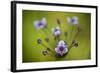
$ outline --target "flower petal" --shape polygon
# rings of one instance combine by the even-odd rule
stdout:
[[[58,44],[61,45],[65,45],[65,43],[62,39],[61,42],[60,40]]]
[[[38,27],[39,21],[38,20],[34,22],[34,25],[36,29],[39,29],[39,25]]]
[[[59,25],[58,27],[57,25],[56,29],[60,29]]]
[[[55,28],[52,28],[52,33],[54,33]]]
[[[72,24],[78,24],[78,17],[75,16],[71,19],[74,20]]]
[[[68,52],[68,48],[65,48],[63,52],[64,52],[64,54]]]
[[[60,53],[59,49],[57,48],[55,48],[56,53]]]
[[[69,17],[67,17],[67,22],[70,23],[71,22],[71,18]]]
[[[73,18],[71,19],[78,20],[78,17],[77,16],[73,16]]]
[[[47,18],[42,18],[42,20],[41,21],[44,26],[47,24],[46,19]]]
[[[62,52],[58,49],[60,48],[55,48],[56,53],[60,53]]]
[[[60,35],[60,31],[55,31],[57,32],[54,32],[55,37],[56,36]]]

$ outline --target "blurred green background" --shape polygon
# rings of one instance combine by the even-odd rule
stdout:
[[[23,47],[22,51],[23,63],[34,62],[38,62],[55,61],[60,61],[77,60],[84,60],[91,59],[91,37],[90,39],[91,35],[90,37],[91,28],[90,30],[91,24],[91,19],[90,21],[91,17],[91,14],[87,13],[83,13],[67,12],[59,12],[43,11],[26,10],[23,10],[22,13],[22,21],[23,19],[22,28],[22,49]],[[56,49],[54,47],[56,43],[55,42],[52,35],[51,29],[54,27],[58,26],[57,22],[57,18],[59,18],[61,23],[61,26],[60,27],[62,32],[67,32],[68,34],[66,38],[63,33],[62,35],[61,33],[61,39],[66,41],[69,44],[71,44],[71,40],[72,41],[77,29],[76,30],[76,26],[73,26],[68,23],[66,19],[68,17],[74,17],[72,16],[76,16],[78,17],[78,21],[82,30],[81,31],[78,36],[74,39],[77,40],[79,45],[80,46],[71,48],[70,52],[65,56],[61,58],[58,58],[54,56],[49,56],[51,55],[44,56],[42,53],[42,51],[46,49],[46,48],[38,44],[37,43],[37,39],[40,38],[41,38],[43,43],[47,46],[49,46],[52,50]],[[33,24],[33,22],[37,20],[41,20],[44,16],[45,17],[47,21],[47,28],[43,30],[36,30]],[[45,40],[45,39],[47,36],[50,40],[48,44]],[[72,33],[71,31],[72,26],[73,27],[74,28]]]

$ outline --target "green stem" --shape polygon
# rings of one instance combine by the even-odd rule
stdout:
[[[79,25],[77,25],[78,29],[74,37],[73,38],[74,41],[75,37],[76,39],[79,34],[81,30]]]
[[[68,48],[68,53],[66,54],[68,54],[73,46],[73,44],[71,44]]]
[[[71,40],[72,38],[72,31],[73,33],[74,26],[72,26],[70,32],[69,36],[69,40],[73,41]]]
[[[50,52],[54,53],[53,50],[50,49],[50,48],[43,44],[40,44],[47,49],[48,47],[50,50]]]

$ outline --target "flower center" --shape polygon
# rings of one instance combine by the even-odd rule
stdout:
[[[55,29],[55,32],[59,31],[57,30],[59,29]]]
[[[74,23],[75,21],[75,19],[72,19],[71,22]]]
[[[61,45],[59,48],[60,51],[63,51],[64,49],[63,45],[62,47]]]
[[[39,26],[43,25],[42,22],[39,22],[38,26],[39,24]]]

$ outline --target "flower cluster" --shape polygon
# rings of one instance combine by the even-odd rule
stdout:
[[[52,33],[52,37],[56,38],[55,42],[56,40],[56,44],[55,47],[51,48],[46,45],[43,43],[41,38],[39,38],[37,39],[37,43],[45,47],[46,49],[42,51],[42,53],[44,56],[53,54],[54,55],[57,57],[59,56],[62,57],[68,53],[69,53],[70,49],[75,46],[76,47],[78,47],[78,43],[75,39],[75,37],[72,41],[71,39],[72,43],[71,44],[67,44],[70,42],[66,42],[68,41],[61,39],[63,38],[58,39],[60,38],[57,38],[61,36],[61,33],[64,33],[65,38],[68,34],[65,30],[65,32],[62,32],[60,27],[61,23],[59,18],[57,18],[57,24],[58,24],[56,27],[52,27],[50,32]],[[44,17],[40,20],[33,21],[35,22],[33,23],[35,28],[38,30],[41,29],[45,29],[45,28],[48,29],[48,28],[45,27],[47,26],[47,21],[45,17]],[[79,25],[78,18],[77,16],[75,16],[71,17],[73,18],[69,17],[66,18],[68,23],[71,25],[77,25],[77,30],[78,30],[75,36],[77,36],[80,31],[81,30]],[[44,39],[48,44],[50,42],[48,41],[52,41],[51,38],[47,37]]]

